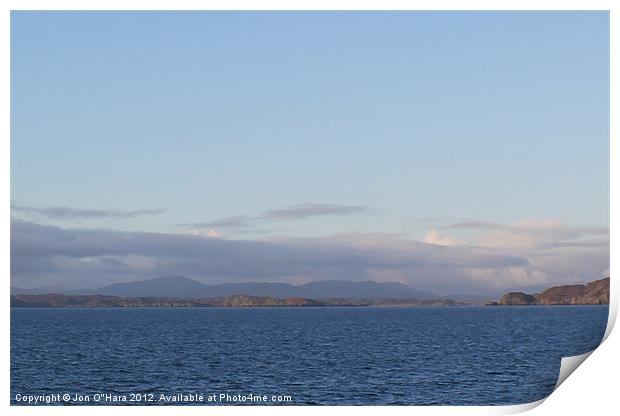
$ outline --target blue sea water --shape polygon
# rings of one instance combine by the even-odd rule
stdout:
[[[267,404],[452,405],[487,405],[528,403],[551,394],[557,380],[561,357],[582,354],[597,347],[604,334],[608,313],[607,306],[540,306],[536,307],[438,307],[404,308],[343,307],[325,308],[11,308],[11,404],[24,404],[16,396],[70,394],[69,401],[50,401],[53,404],[179,404],[161,399],[161,395],[202,395],[205,401],[188,404],[259,404],[264,402],[240,401],[244,395],[267,395]],[[222,401],[208,402],[206,397],[221,394],[231,395]],[[76,393],[87,396],[91,402],[72,399]],[[113,397],[137,401],[112,401]]]

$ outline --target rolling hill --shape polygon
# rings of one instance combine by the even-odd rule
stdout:
[[[242,294],[252,296],[283,298],[294,297],[320,299],[331,298],[390,298],[403,299],[407,298],[428,299],[440,299],[439,295],[429,292],[417,290],[401,283],[395,282],[357,281],[331,280],[313,282],[301,285],[295,285],[284,283],[254,282],[230,283],[215,285],[207,285],[192,279],[181,276],[163,276],[145,280],[123,283],[116,283],[96,289],[72,290],[61,288],[51,291],[46,287],[30,289],[24,289],[17,287],[12,287],[10,292],[14,295],[31,294],[45,294],[54,293],[70,295],[100,295],[124,297],[154,297],[203,298],[224,297]]]

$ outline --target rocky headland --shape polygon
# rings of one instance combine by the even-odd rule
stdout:
[[[557,286],[549,288],[540,293],[534,294],[528,294],[521,292],[511,292],[504,294],[498,302],[492,302],[486,305],[493,306],[516,306],[539,305],[598,305],[609,304],[610,277],[584,284],[568,285]]]

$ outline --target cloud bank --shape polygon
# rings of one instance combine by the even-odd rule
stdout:
[[[439,244],[413,240],[391,234],[344,234],[313,238],[281,238],[269,240],[231,240],[201,235],[153,233],[86,229],[73,229],[44,225],[13,218],[11,224],[11,277],[13,285],[28,287],[53,283],[78,288],[96,287],[115,282],[135,280],[169,274],[181,274],[209,283],[244,281],[277,281],[297,283],[328,279],[400,281],[420,289],[443,293],[496,293],[510,289],[589,280],[609,269],[609,246],[602,241],[583,240],[581,244],[561,244],[557,241],[542,241],[533,246],[493,246],[467,243],[455,244]],[[446,236],[439,236],[440,242],[445,241]]]

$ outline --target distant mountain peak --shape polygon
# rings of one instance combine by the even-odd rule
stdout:
[[[320,299],[333,298],[403,298],[436,299],[440,296],[430,292],[420,291],[400,282],[379,282],[371,280],[327,280],[311,282],[299,285],[277,282],[249,282],[208,285],[187,277],[178,275],[165,275],[143,280],[111,284],[97,289],[87,290],[67,290],[56,293],[69,294],[93,294],[126,297],[164,297],[187,298],[200,298],[223,297],[235,295],[260,296],[266,297],[283,298],[291,297]],[[12,291],[12,294],[45,294],[50,292],[33,290],[26,292]]]

